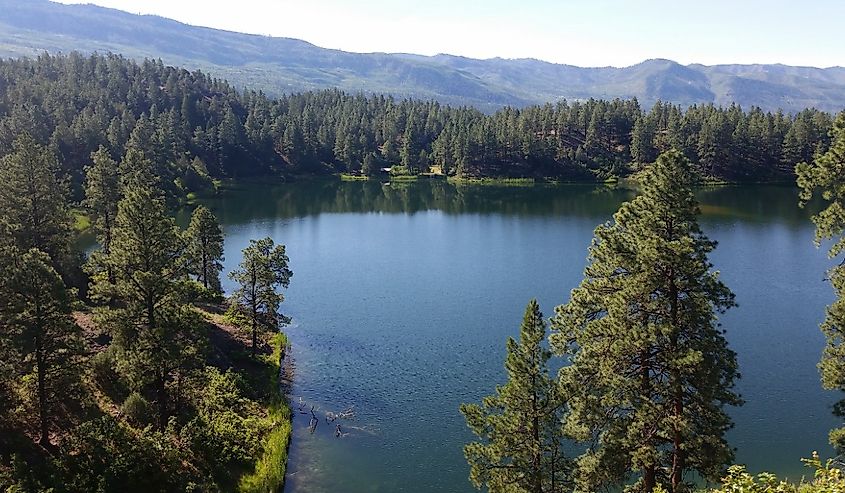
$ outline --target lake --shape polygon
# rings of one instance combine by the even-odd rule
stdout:
[[[294,424],[286,492],[324,492],[473,491],[461,448],[471,437],[458,410],[459,403],[478,401],[504,379],[505,340],[517,334],[525,303],[536,296],[547,318],[580,281],[594,227],[607,220],[632,191],[593,185],[514,187],[457,187],[439,180],[387,186],[374,182],[315,182],[237,188],[208,201],[226,232],[226,272],[235,267],[249,239],[269,236],[286,245],[294,275],[281,310],[294,321],[285,329],[291,340],[296,379],[291,390]],[[796,478],[806,473],[799,460],[817,450],[825,457],[832,455],[826,432],[838,423],[829,412],[836,395],[821,389],[816,365],[824,343],[818,325],[834,294],[824,278],[831,261],[813,245],[813,229],[808,212],[797,207],[797,189],[785,186],[703,188],[698,193],[702,206],[701,226],[719,245],[711,258],[726,284],[735,292],[739,306],[721,318],[731,346],[738,354],[742,377],[737,387],[747,404],[730,412],[737,426],[728,435],[740,461],[754,471],[767,469]],[[355,417],[327,423],[323,416],[351,409]],[[312,406],[320,421],[313,433],[308,429]],[[344,435],[335,437],[338,422]]]

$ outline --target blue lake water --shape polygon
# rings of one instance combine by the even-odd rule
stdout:
[[[503,380],[504,343],[508,335],[516,335],[526,301],[536,296],[546,316],[567,300],[569,291],[580,282],[593,230],[635,192],[590,185],[515,187],[458,187],[439,181],[386,186],[370,182],[323,182],[243,187],[206,202],[220,218],[226,234],[226,271],[233,269],[249,239],[269,236],[286,245],[294,275],[281,310],[294,321],[286,330],[292,342],[295,373],[291,399],[295,415],[286,492],[326,492],[473,491],[461,448],[471,437],[458,410],[459,403],[479,400]],[[797,190],[786,186],[716,187],[700,190],[703,230],[720,244],[711,258],[740,305],[721,318],[731,346],[738,354],[742,377],[737,387],[747,404],[730,412],[737,425],[728,438],[737,449],[737,460],[755,471],[767,469],[796,478],[805,473],[799,459],[816,450],[828,457],[827,431],[838,423],[829,412],[836,395],[821,389],[816,365],[824,343],[818,325],[833,294],[824,277],[832,262],[814,246],[809,212],[797,207]],[[355,418],[326,424],[324,415],[353,408]],[[312,434],[308,428],[311,406],[322,420]],[[344,435],[335,437],[338,422]]]

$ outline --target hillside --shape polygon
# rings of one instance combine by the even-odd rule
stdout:
[[[625,68],[584,68],[529,59],[495,59],[479,60],[448,55],[427,56],[377,53],[359,54],[321,48],[301,40],[243,34],[187,25],[157,16],[142,16],[90,5],[62,5],[43,0],[0,0],[0,57],[32,56],[41,52],[110,51],[136,58],[160,58],[166,63],[204,71],[229,80],[237,86],[264,90],[271,95],[334,87],[353,92],[386,93],[401,97],[432,99],[451,104],[472,105],[489,112],[505,105],[521,106],[552,101],[594,98],[608,99],[636,97],[646,108],[659,100],[687,106],[695,103],[740,104],[744,107],[758,106],[766,110],[795,112],[807,107],[836,112],[845,108],[845,67],[823,69],[777,65],[683,65],[667,60],[650,60]]]

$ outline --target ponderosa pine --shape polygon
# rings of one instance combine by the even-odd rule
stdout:
[[[284,245],[276,245],[270,237],[259,240],[251,240],[249,246],[243,250],[243,257],[238,269],[230,273],[229,277],[238,283],[238,288],[233,295],[233,301],[245,314],[248,320],[252,338],[252,353],[255,357],[258,341],[258,333],[263,330],[276,331],[286,319],[278,312],[280,304],[284,301],[284,296],[279,292],[279,288],[287,288],[293,274],[289,267],[289,259],[286,254]]]
[[[118,358],[118,368],[134,390],[152,389],[158,408],[158,423],[160,430],[166,426],[170,410],[168,385],[178,369],[188,364],[197,352],[195,331],[201,326],[191,312],[182,307],[181,286],[187,275],[185,255],[186,244],[183,233],[167,214],[163,199],[152,188],[133,186],[130,181],[118,206],[110,253],[100,257],[102,265],[93,275],[92,293],[103,299],[119,300],[119,306],[101,310],[98,317],[100,324],[110,330]],[[114,282],[108,279],[108,271],[113,272]]]
[[[13,152],[3,157],[0,163],[0,222],[6,223],[6,231],[14,240],[15,245],[21,252],[35,248],[49,255],[53,266],[59,269],[66,263],[70,240],[70,220],[68,212],[66,187],[60,178],[58,164],[54,155],[28,135],[24,134],[13,143]]]
[[[571,491],[571,475],[572,462],[563,451],[562,418],[566,408],[565,396],[549,372],[548,363],[552,353],[544,344],[548,329],[536,300],[531,300],[526,308],[520,330],[519,341],[508,338],[505,366],[508,374],[508,382],[496,388],[496,393],[483,399],[482,404],[464,404],[459,408],[472,432],[480,439],[464,446],[464,454],[470,466],[470,480],[478,488],[486,487],[491,493],[551,493]]]
[[[0,296],[4,300],[0,309],[0,336],[7,356],[14,359],[10,363],[11,374],[4,375],[4,379],[34,375],[34,386],[30,400],[37,416],[38,442],[43,446],[49,445],[51,431],[56,420],[56,410],[60,402],[70,394],[81,349],[78,328],[70,316],[72,297],[61,278],[52,266],[50,256],[34,248],[24,252],[15,249],[5,252],[11,256],[4,262],[0,271],[3,281],[0,285]]]
[[[222,232],[214,214],[206,206],[198,206],[193,213],[187,232],[187,239],[188,243],[187,252],[190,271],[206,289],[218,293],[222,292],[219,274],[222,270],[223,252],[224,241]]]
[[[122,197],[118,167],[118,163],[112,159],[107,149],[101,146],[98,150],[91,155],[92,164],[86,167],[85,194],[84,205],[93,223],[102,255],[108,255],[111,248],[112,238],[119,202]],[[113,282],[114,275],[110,270],[107,277]]]
[[[732,389],[738,376],[736,354],[730,350],[715,316],[734,305],[734,296],[713,271],[707,257],[716,245],[702,233],[697,221],[699,209],[692,190],[693,176],[688,162],[677,150],[662,154],[644,174],[641,195],[622,205],[611,221],[596,229],[583,282],[572,293],[568,303],[557,308],[553,323],[552,345],[558,353],[568,355],[571,363],[560,370],[560,384],[569,397],[570,410],[564,429],[589,447],[577,460],[577,491],[585,492],[607,487],[618,487],[635,479],[636,491],[651,492],[659,485],[674,493],[685,491],[691,471],[707,479],[718,479],[734,455],[724,436],[733,423],[723,407],[742,403]]]
[[[822,240],[834,240],[828,252],[831,258],[839,257],[845,250],[845,181],[845,112],[841,112],[836,119],[831,134],[833,142],[829,150],[815,159],[812,164],[802,163],[796,167],[798,183],[802,190],[801,195],[802,204],[809,200],[817,193],[827,202],[826,208],[812,217],[816,227],[816,244],[819,245]],[[821,328],[826,338],[826,344],[819,366],[823,386],[827,389],[845,391],[845,265],[841,263],[829,270],[829,278],[836,294],[836,300],[826,309],[826,316]],[[845,426],[830,431],[830,441],[840,452],[845,451]],[[834,413],[839,417],[845,417],[845,397],[834,406]]]

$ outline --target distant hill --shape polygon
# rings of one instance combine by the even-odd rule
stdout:
[[[699,103],[732,104],[793,112],[809,107],[837,112],[845,109],[845,67],[823,69],[780,65],[681,65],[669,60],[649,60],[627,68],[584,68],[529,59],[474,59],[448,55],[427,56],[377,53],[359,54],[321,48],[301,40],[251,35],[192,26],[156,16],[142,16],[90,5],[63,5],[44,0],[0,0],[0,57],[32,56],[44,51],[116,52],[132,57],[161,58],[164,62],[204,71],[229,80],[236,85],[260,89],[272,95],[334,86],[350,92],[387,93],[402,97],[436,99],[446,103],[472,105],[488,112],[505,105],[519,106],[569,99],[637,97],[646,108],[658,100],[687,105]]]

